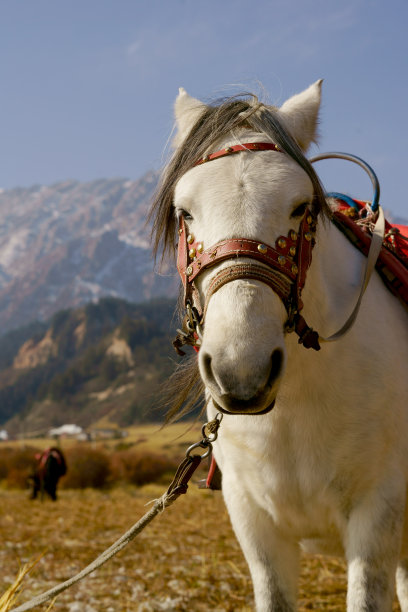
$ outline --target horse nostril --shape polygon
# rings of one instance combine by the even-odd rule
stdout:
[[[212,370],[211,363],[212,359],[210,355],[208,353],[204,353],[201,357],[202,368],[207,376],[208,377],[212,377]]]
[[[212,358],[210,354],[206,352],[200,351],[200,367],[202,376],[205,380],[207,386],[217,393],[220,393],[221,391],[214,374],[213,369]]]
[[[200,366],[201,374],[204,380],[206,385],[211,391],[213,393],[220,395],[222,392],[220,385],[217,379],[213,370],[213,361],[211,355],[201,350],[200,353]]]
[[[275,349],[272,354],[271,359],[270,381],[273,381],[277,379],[281,371],[283,362],[283,351],[280,349]]]

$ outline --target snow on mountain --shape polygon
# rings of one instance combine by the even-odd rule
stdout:
[[[146,226],[146,217],[151,197],[157,183],[157,174],[150,172],[138,180],[119,179],[99,180],[85,183],[69,180],[49,186],[37,186],[0,191],[0,327],[1,333],[36,319],[46,319],[59,309],[76,306],[109,295],[137,302],[163,295],[176,296],[178,282],[174,268],[169,266],[163,275],[156,274],[151,256],[149,230]]]

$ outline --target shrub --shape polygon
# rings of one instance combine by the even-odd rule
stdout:
[[[104,452],[100,450],[87,447],[82,445],[69,448],[65,453],[67,468],[67,474],[61,482],[63,488],[77,488],[81,489],[89,487],[98,488],[102,488],[106,486],[109,480],[110,468],[110,463],[108,455]]]
[[[120,481],[141,486],[142,485],[156,481],[169,471],[173,471],[176,464],[171,460],[165,456],[147,452],[140,452],[130,449],[115,452],[112,456],[111,461],[111,478],[115,481]]]
[[[36,464],[36,460],[34,456],[38,449],[30,447],[23,449],[15,449],[7,448],[1,449],[0,458],[0,479],[4,479],[8,487],[13,488],[18,488],[23,489],[27,487],[27,479],[34,471]]]
[[[63,450],[67,465],[67,474],[60,480],[59,485],[66,489],[103,488],[113,484],[127,483],[139,486],[153,482],[159,481],[170,472],[174,472],[177,465],[175,461],[166,456],[146,451],[145,452],[137,451],[132,448],[124,448],[108,453],[100,449],[95,449],[85,444],[71,447]],[[0,448],[0,478],[8,488],[27,488],[28,478],[34,471],[37,466],[36,453],[40,452],[38,448],[29,447],[24,449]]]

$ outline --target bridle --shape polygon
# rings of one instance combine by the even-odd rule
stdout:
[[[181,345],[188,344],[198,348],[201,338],[201,332],[208,304],[212,295],[227,283],[239,279],[251,279],[258,280],[268,285],[281,299],[287,312],[287,319],[284,326],[286,332],[295,331],[299,337],[299,343],[308,348],[320,349],[317,332],[308,326],[300,313],[303,307],[301,295],[306,279],[306,274],[311,262],[317,222],[317,217],[308,207],[297,230],[291,229],[287,236],[280,236],[276,239],[274,247],[252,239],[242,238],[235,238],[224,240],[206,249],[191,235],[187,234],[184,218],[180,216],[177,267],[182,281],[184,293],[183,302],[186,312],[183,327],[173,344],[179,353]],[[199,160],[195,166],[229,155],[245,151],[262,151],[269,150],[284,152],[275,143],[246,143],[222,149]],[[244,257],[248,262],[232,261],[228,267],[224,267],[212,278],[202,306],[195,280],[203,271],[225,260],[232,260]]]
[[[305,284],[307,271],[311,264],[317,224],[317,216],[310,208],[306,209],[297,231],[291,229],[287,236],[280,236],[276,239],[274,247],[252,239],[242,238],[226,239],[206,249],[193,235],[188,234],[184,219],[180,216],[177,266],[183,285],[183,303],[186,313],[183,323],[183,329],[179,330],[173,345],[178,353],[183,355],[182,346],[188,344],[198,350],[201,344],[202,330],[209,301],[213,294],[227,283],[239,279],[254,279],[267,284],[280,298],[287,312],[287,319],[283,326],[286,333],[295,332],[299,337],[298,342],[306,348],[320,349],[320,342],[336,341],[349,330],[355,321],[361,301],[381,249],[384,232],[384,219],[382,209],[378,204],[379,188],[378,180],[375,186],[375,200],[378,211],[376,221],[372,231],[372,238],[363,281],[357,304],[346,322],[338,332],[327,338],[323,338],[307,324],[301,313],[303,306],[301,294]],[[222,157],[245,151],[261,151],[270,150],[283,153],[282,149],[272,142],[257,142],[240,144],[222,149],[200,159],[193,166],[197,166]],[[227,260],[232,260],[230,264],[217,272],[211,280],[203,306],[195,282],[199,274],[217,264]],[[358,163],[375,176],[371,168],[359,158],[345,154],[326,154],[326,157],[338,157]],[[246,258],[247,262],[233,261],[239,258]],[[318,161],[325,156],[320,156],[311,161]]]

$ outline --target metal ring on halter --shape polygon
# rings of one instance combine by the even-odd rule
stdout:
[[[198,448],[207,448],[207,450],[202,456],[201,454],[201,459],[204,459],[211,455],[212,449],[212,445],[210,441],[208,440],[203,440],[199,442],[192,445],[187,449],[186,453],[186,457],[189,457],[191,452],[195,449]]]
[[[203,439],[199,442],[192,445],[188,448],[186,452],[186,456],[189,457],[191,452],[196,448],[208,448],[207,452],[206,452],[201,456],[201,460],[207,457],[211,454],[212,450],[212,443],[217,439],[218,435],[218,430],[220,425],[223,418],[223,413],[217,413],[215,417],[212,421],[205,423],[202,427],[202,431]],[[207,428],[209,430],[209,434],[206,433]]]
[[[336,152],[330,152],[315,156],[309,159],[310,163],[313,163],[322,160],[331,158],[340,159],[353,162],[363,168],[369,176],[374,190],[372,203],[371,204],[371,209],[374,214],[378,211],[380,193],[380,187],[378,179],[374,171],[369,164],[359,157],[351,154]]]
[[[211,443],[217,440],[218,436],[218,430],[220,425],[223,418],[223,413],[218,412],[212,422],[205,423],[202,427],[203,440],[207,440]],[[206,433],[208,428],[209,434]]]

